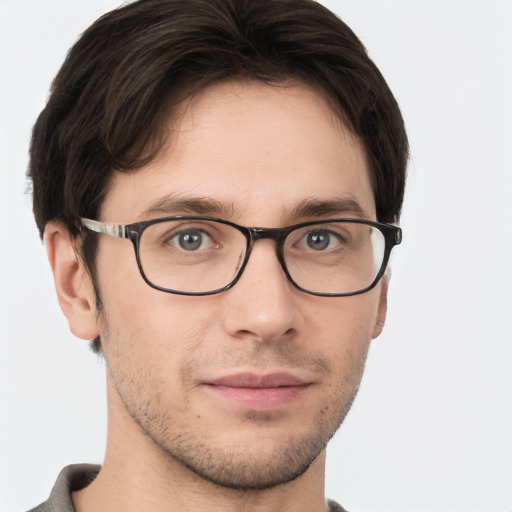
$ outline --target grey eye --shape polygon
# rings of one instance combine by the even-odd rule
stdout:
[[[307,234],[306,241],[308,247],[314,250],[319,251],[324,250],[330,246],[332,234],[327,231],[316,230],[311,232]]]
[[[204,245],[208,243],[209,239],[208,235],[199,230],[190,230],[180,233],[176,234],[171,240],[174,245],[186,251],[195,251],[199,249],[204,248]]]

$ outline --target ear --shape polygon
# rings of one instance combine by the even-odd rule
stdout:
[[[74,335],[80,338],[90,340],[95,339],[99,334],[97,322],[96,303],[94,289],[91,279],[76,251],[77,239],[72,236],[64,225],[57,223],[50,223],[45,227],[44,241],[53,275],[59,303],[62,310],[68,321],[70,329]]]
[[[384,276],[381,281],[380,285],[381,287],[376,321],[373,333],[373,339],[377,338],[381,333],[385,324],[386,317],[387,313],[387,300],[389,284],[390,276],[389,270]]]

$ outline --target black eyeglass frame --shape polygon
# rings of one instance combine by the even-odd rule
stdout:
[[[305,293],[316,296],[335,297],[351,296],[365,293],[375,287],[385,273],[392,249],[402,242],[402,229],[396,225],[361,219],[347,219],[341,218],[309,221],[281,228],[245,227],[227,220],[212,217],[194,216],[173,216],[143,221],[126,225],[103,222],[84,218],[80,219],[83,227],[90,231],[115,237],[130,240],[134,247],[138,267],[141,275],[146,283],[153,288],[168,293],[192,296],[202,296],[218,294],[232,288],[239,280],[248,262],[254,243],[261,239],[270,239],[276,242],[276,256],[288,280],[296,288]],[[210,221],[230,226],[241,232],[246,237],[246,250],[243,261],[230,283],[223,287],[212,291],[202,292],[188,292],[161,287],[151,282],[145,274],[141,263],[139,250],[141,236],[146,228],[152,225],[165,222],[181,220]],[[383,234],[385,242],[384,256],[381,266],[372,283],[364,289],[346,293],[328,293],[316,292],[303,288],[294,281],[289,272],[284,257],[283,248],[286,237],[294,230],[313,225],[339,223],[338,222],[368,225],[377,229]]]

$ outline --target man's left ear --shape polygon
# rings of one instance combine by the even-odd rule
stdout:
[[[381,333],[385,324],[386,317],[387,313],[387,299],[390,276],[389,270],[384,276],[381,281],[381,286],[379,302],[378,308],[377,319],[374,328],[373,334],[373,338],[378,337]]]

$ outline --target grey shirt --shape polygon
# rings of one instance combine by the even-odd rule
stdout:
[[[60,473],[50,495],[49,499],[37,507],[28,512],[75,512],[71,497],[72,492],[80,490],[88,486],[97,476],[101,468],[99,465],[85,464],[78,464],[65,467]]]
[[[72,492],[80,490],[89,485],[97,476],[101,468],[99,465],[83,464],[78,464],[65,467],[59,475],[48,500],[37,507],[28,512],[75,512],[71,497]],[[333,501],[329,501],[330,512],[346,512],[342,507]]]

